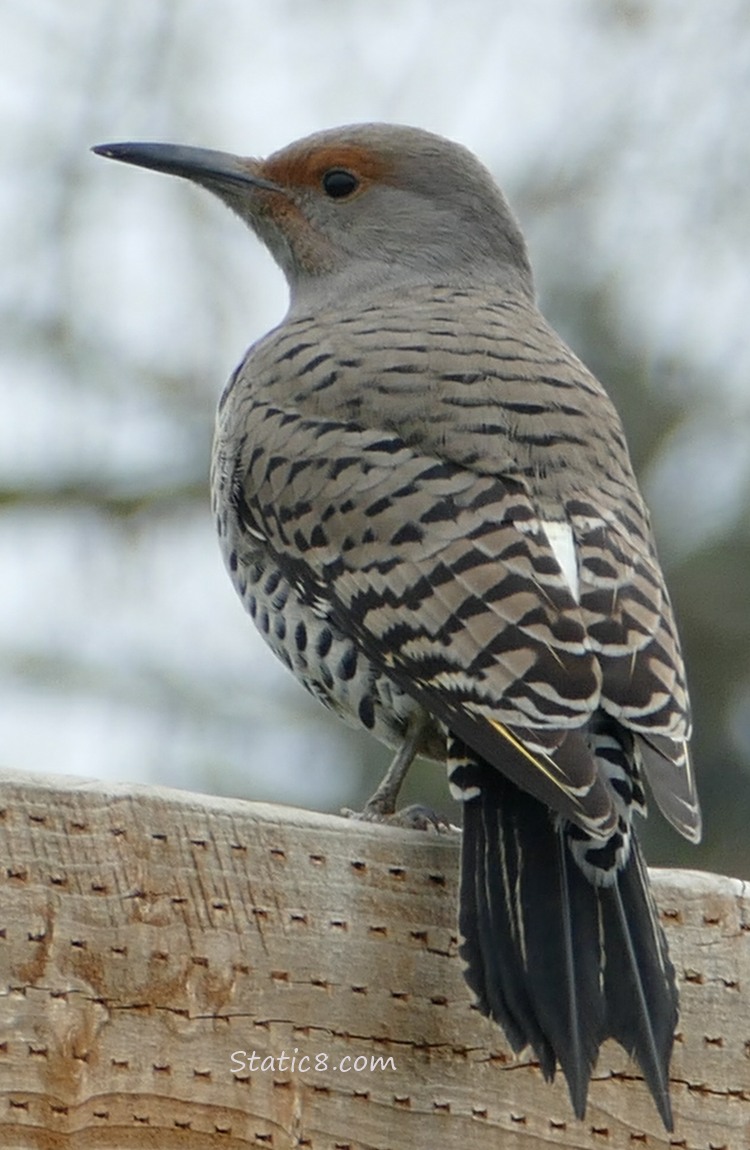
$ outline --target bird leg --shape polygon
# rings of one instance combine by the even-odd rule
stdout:
[[[361,812],[355,812],[348,808],[341,810],[345,816],[366,821],[385,822],[415,829],[435,829],[440,831],[449,829],[450,824],[441,816],[422,804],[414,804],[396,812],[396,801],[405,777],[420,747],[428,718],[426,712],[418,711],[409,722],[404,739],[383,778]]]
[[[426,721],[426,716],[420,711],[409,723],[405,737],[382,780],[364,807],[363,815],[374,817],[386,817],[394,815],[396,811],[396,800],[407,773],[416,755]]]

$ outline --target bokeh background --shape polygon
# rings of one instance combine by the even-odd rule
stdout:
[[[336,723],[273,660],[245,617],[221,566],[206,498],[214,402],[245,347],[284,316],[286,287],[270,259],[219,202],[179,181],[109,163],[88,153],[90,144],[125,139],[169,140],[261,155],[324,125],[374,119],[410,122],[458,139],[478,152],[506,189],[529,240],[543,309],[604,382],[620,408],[655,525],[684,640],[696,713],[695,753],[708,827],[702,848],[689,848],[654,815],[646,827],[650,860],[750,875],[750,292],[750,10],[744,0],[464,0],[460,5],[436,0],[127,0],[6,0],[0,7],[0,755],[2,766],[171,785],[334,810],[364,802],[388,756],[379,746]],[[408,784],[407,798],[425,798],[455,817],[440,770],[422,763]]]

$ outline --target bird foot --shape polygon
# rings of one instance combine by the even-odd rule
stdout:
[[[342,808],[341,813],[344,817],[405,828],[438,833],[445,833],[458,830],[441,815],[423,804],[413,804],[396,811],[388,811],[385,804],[370,800],[360,813],[349,808]]]

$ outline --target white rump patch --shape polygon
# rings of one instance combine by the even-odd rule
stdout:
[[[568,586],[576,602],[580,602],[580,590],[577,559],[572,529],[568,522],[560,521],[540,521]]]
[[[476,786],[470,786],[466,788],[462,788],[449,780],[449,789],[451,794],[455,801],[462,802],[466,802],[478,797],[481,793],[481,789]]]

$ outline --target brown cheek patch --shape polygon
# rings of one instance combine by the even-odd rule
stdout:
[[[267,193],[262,211],[265,216],[272,221],[276,229],[285,237],[292,252],[294,262],[299,269],[311,275],[320,274],[333,266],[335,254],[330,241],[312,227],[300,208],[286,196],[271,193]]]
[[[370,150],[354,145],[341,144],[318,148],[301,148],[295,147],[279,152],[260,165],[259,174],[283,187],[294,188],[320,188],[323,175],[331,169],[340,168],[350,171],[364,182],[386,182],[391,173],[391,168],[384,158]]]

